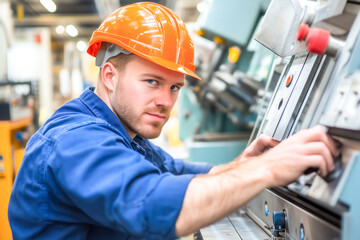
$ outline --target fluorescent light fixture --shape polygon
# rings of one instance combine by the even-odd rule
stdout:
[[[87,45],[86,44],[84,41],[80,40],[76,43],[77,50],[78,49],[80,51],[84,51],[85,50]]]
[[[78,31],[75,26],[70,24],[71,25],[67,25],[66,28],[66,32],[72,37],[76,37],[78,35]]]
[[[58,25],[56,28],[56,33],[60,35],[64,33],[65,31],[65,27],[62,25]]]
[[[48,11],[52,13],[56,11],[57,8],[55,3],[51,0],[40,0],[40,2]]]

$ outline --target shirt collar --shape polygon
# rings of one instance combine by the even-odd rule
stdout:
[[[129,142],[133,142],[131,138],[120,121],[117,117],[105,103],[94,93],[95,87],[90,87],[84,91],[80,96],[79,98],[92,112],[95,116],[104,120],[117,129],[122,135],[126,137],[126,138]]]

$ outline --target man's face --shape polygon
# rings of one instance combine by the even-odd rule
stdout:
[[[116,71],[115,78],[115,87],[114,91],[110,96],[110,101],[113,110],[120,120],[129,134],[133,139],[137,134],[145,138],[151,139],[159,136],[163,126],[167,121],[171,111],[177,99],[180,88],[184,85],[184,74],[175,72],[160,66],[134,55],[123,71],[121,72]]]

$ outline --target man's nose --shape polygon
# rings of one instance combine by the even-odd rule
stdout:
[[[159,106],[162,106],[166,108],[172,107],[173,103],[173,99],[171,90],[169,89],[164,89],[166,88],[162,89],[158,92],[156,97],[155,98],[155,104]]]

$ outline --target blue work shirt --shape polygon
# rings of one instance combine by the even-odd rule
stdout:
[[[14,239],[176,239],[175,223],[181,209],[185,193],[189,183],[196,174],[207,173],[212,165],[195,164],[174,159],[160,148],[140,136],[131,139],[120,121],[104,102],[93,92],[95,88],[89,88],[80,97],[71,101],[60,107],[42,127],[32,136],[27,145],[24,159],[15,180],[10,199],[8,213]]]

